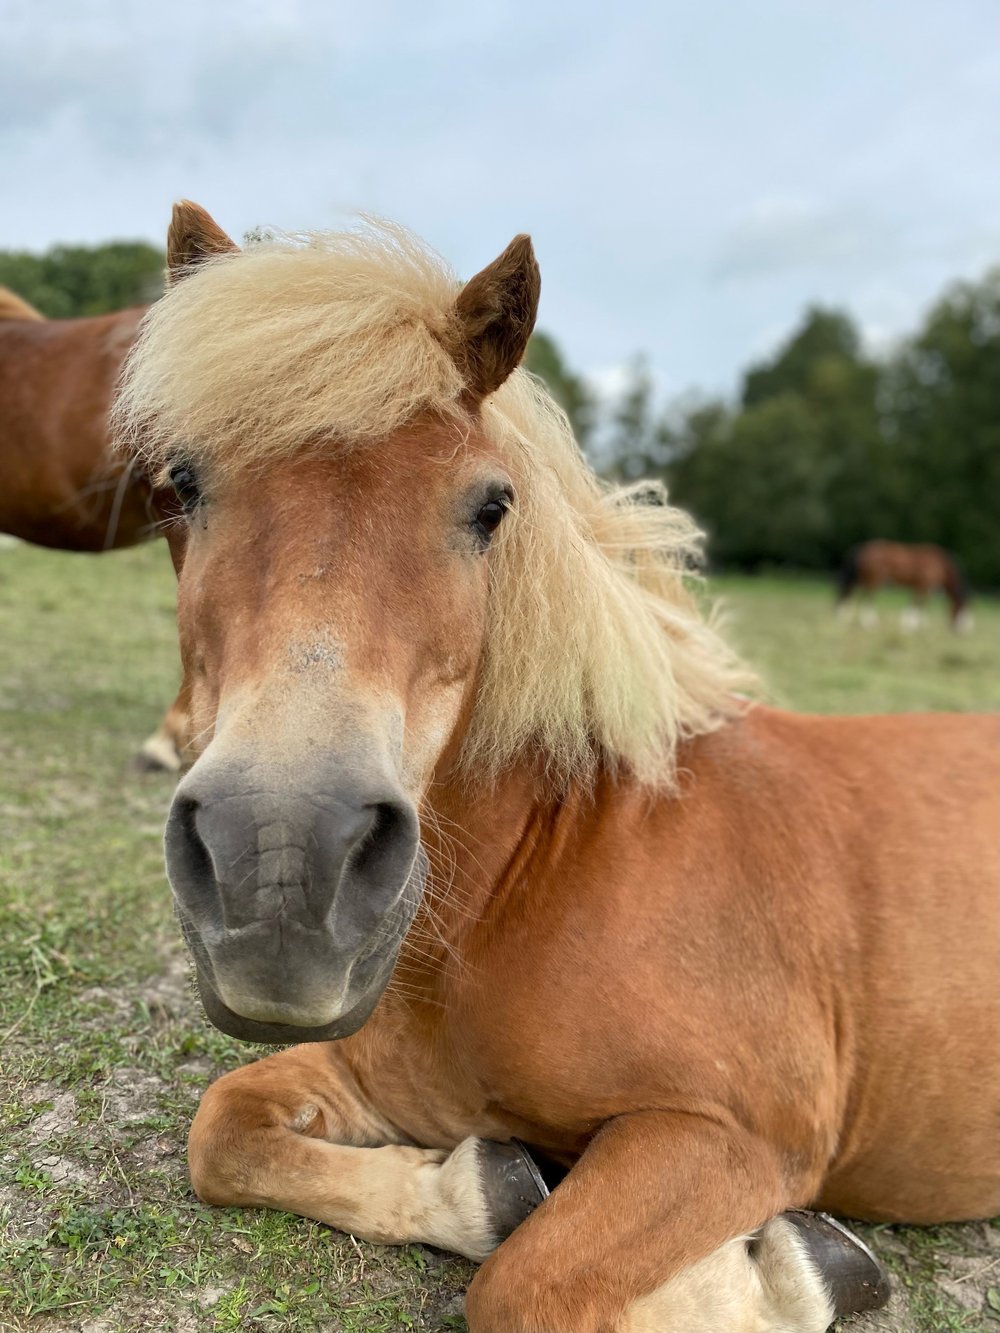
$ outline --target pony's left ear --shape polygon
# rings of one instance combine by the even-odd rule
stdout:
[[[540,274],[529,235],[522,234],[516,237],[496,260],[467,282],[457,298],[454,309],[456,323],[453,354],[466,379],[469,392],[478,402],[501,385],[521,361],[536,320],[540,289]]]
[[[239,248],[202,207],[188,200],[184,200],[174,205],[167,236],[167,281],[172,284],[184,277],[203,261],[224,254],[237,252]]]

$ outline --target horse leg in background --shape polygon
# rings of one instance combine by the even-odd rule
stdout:
[[[620,1117],[604,1126],[560,1186],[483,1265],[469,1289],[466,1314],[471,1333],[721,1333],[823,1333],[838,1310],[817,1267],[788,1219],[775,1216],[791,1203],[790,1192],[806,1198],[814,1189],[813,1181],[789,1184],[787,1168],[761,1140],[700,1117],[663,1112],[643,1112]]]
[[[452,1150],[418,1148],[377,1110],[357,1085],[339,1042],[293,1047],[223,1076],[207,1089],[190,1130],[188,1158],[193,1189],[204,1202],[220,1206],[271,1207],[309,1217],[361,1238],[386,1244],[427,1243],[478,1261],[489,1255],[539,1201],[521,1154],[510,1146],[469,1137]],[[509,1193],[520,1172],[526,1177],[525,1188]]]
[[[918,631],[926,626],[926,601],[927,595],[926,590],[919,588],[914,591],[913,604],[903,609],[900,618],[900,626],[904,633],[910,633]]]
[[[856,597],[851,597],[849,593],[848,595],[840,598],[836,605],[836,615],[838,620],[845,624],[851,624],[857,619],[858,609],[858,602]]]
[[[879,614],[874,602],[874,590],[865,589],[864,599],[859,611],[859,623],[863,629],[874,629],[878,627],[880,622]]]
[[[857,600],[854,595],[857,587],[859,566],[857,548],[847,554],[838,575],[837,586],[836,614],[838,619],[844,623],[850,623],[855,617],[857,610]]]
[[[140,772],[153,772],[157,771],[178,772],[190,762],[189,746],[192,740],[187,682],[182,682],[176,698],[165,714],[158,728],[142,745],[133,760],[133,767]]]

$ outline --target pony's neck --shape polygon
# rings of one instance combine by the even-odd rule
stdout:
[[[554,821],[581,797],[573,789],[561,796],[553,794],[538,765],[526,761],[512,766],[494,782],[478,784],[463,775],[433,783],[421,809],[422,842],[430,865],[423,899],[400,956],[400,964],[414,985],[419,973],[423,986],[433,987],[435,975],[473,927],[477,927],[495,910],[541,843],[551,840]]]

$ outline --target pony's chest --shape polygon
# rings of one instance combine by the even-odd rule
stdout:
[[[356,1049],[350,1051],[351,1064],[372,1102],[403,1134],[421,1146],[452,1148],[468,1136],[505,1140],[524,1131],[525,1125],[492,1101],[474,1065],[457,1059],[438,1035],[393,1024],[391,1032],[381,1030],[377,1018],[371,1021]]]

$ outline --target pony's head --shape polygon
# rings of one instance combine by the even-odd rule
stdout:
[[[685,517],[641,494],[605,490],[583,462],[561,411],[518,366],[535,320],[540,280],[530,241],[522,235],[464,287],[406,233],[380,224],[359,234],[266,240],[240,251],[197,206],[177,207],[168,239],[169,291],[151,311],[126,371],[115,414],[119,439],[172,482],[186,517],[172,538],[178,562],[181,649],[199,758],[176,792],[166,832],[168,870],[210,1018],[229,1033],[264,1041],[328,1039],[359,1028],[382,992],[420,899],[425,871],[417,815],[433,781],[490,780],[525,755],[555,783],[590,777],[598,765],[618,767],[649,783],[669,784],[677,738],[708,729],[735,708],[730,691],[739,671],[680,586],[699,535]]]

